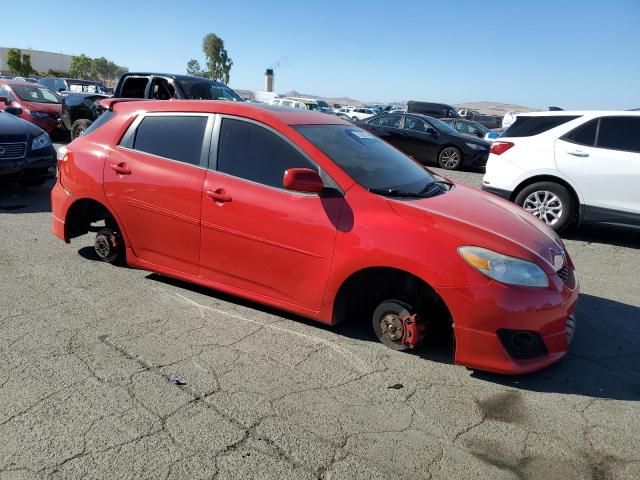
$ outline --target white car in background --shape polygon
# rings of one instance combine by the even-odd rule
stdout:
[[[355,121],[365,120],[378,114],[377,112],[372,109],[363,107],[356,107],[351,109],[347,112],[344,112]]]
[[[602,222],[640,226],[640,112],[626,111],[556,111],[519,114],[514,124],[500,137],[493,142],[482,185],[482,189],[512,201],[539,218],[556,231],[562,231],[576,222]]]

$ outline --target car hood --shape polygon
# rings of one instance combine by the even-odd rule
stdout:
[[[15,141],[24,141],[31,137],[28,136],[36,136],[44,132],[40,128],[20,118],[5,112],[0,112],[0,142]]]
[[[460,132],[456,132],[455,134],[448,132],[449,135],[461,141],[468,143],[474,143],[481,146],[486,147],[484,148],[489,149],[491,145],[491,143],[481,138],[471,134],[467,134]]]
[[[565,250],[559,237],[543,223],[519,207],[498,197],[457,182],[452,189],[446,193],[438,196],[424,199],[402,201],[389,199],[389,204],[394,212],[403,217],[429,226],[457,239],[460,246],[466,245],[483,247],[507,255],[533,261],[550,274],[556,271],[553,265],[555,257],[559,254],[565,256]]]
[[[51,114],[60,114],[62,106],[61,103],[56,104],[54,103],[43,103],[27,101],[21,101],[21,108],[26,109],[33,111],[43,112]]]

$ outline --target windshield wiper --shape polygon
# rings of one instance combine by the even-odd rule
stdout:
[[[403,190],[388,188],[369,188],[368,190],[372,193],[376,194],[390,197],[409,198],[424,198],[424,196],[418,193],[402,191]]]
[[[441,186],[439,182],[435,181],[427,184],[419,193],[422,196],[426,198],[438,195],[445,192],[447,190]]]

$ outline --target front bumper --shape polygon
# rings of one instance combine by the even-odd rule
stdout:
[[[550,287],[543,289],[511,287],[492,281],[484,286],[475,287],[442,288],[437,291],[448,306],[454,321],[454,330],[456,345],[455,362],[470,368],[505,374],[519,375],[539,370],[559,360],[567,354],[575,325],[575,310],[579,293],[579,288],[572,271],[571,278],[567,284],[556,275],[550,276]],[[506,330],[530,332],[543,343],[543,349],[531,358],[515,358],[501,340],[498,330]]]
[[[0,160],[0,180],[7,181],[13,181],[25,179],[46,179],[55,177],[57,164],[56,151],[52,145],[39,151],[35,154],[29,150],[26,157],[19,159],[12,159]]]
[[[477,168],[481,168],[485,167],[488,160],[489,154],[489,150],[483,151],[477,151],[469,150],[464,153],[464,166],[469,167]]]

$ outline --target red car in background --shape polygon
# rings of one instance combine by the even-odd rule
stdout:
[[[224,291],[333,325],[346,320],[369,326],[383,344],[397,350],[412,348],[443,325],[454,331],[456,363],[487,371],[516,374],[537,370],[558,360],[567,354],[575,326],[574,315],[579,289],[572,262],[559,237],[543,223],[515,205],[474,188],[438,177],[404,154],[365,130],[327,114],[244,103],[213,101],[125,101],[115,99],[100,102],[108,110],[60,154],[58,179],[52,193],[52,232],[64,242],[87,233],[101,223],[93,245],[98,256],[106,262],[127,264]]]
[[[50,135],[59,126],[60,122],[60,116],[62,107],[60,97],[49,89],[39,84],[26,82],[7,80],[0,80],[0,110],[4,110],[7,106],[17,107],[23,109],[20,117],[38,126]]]

